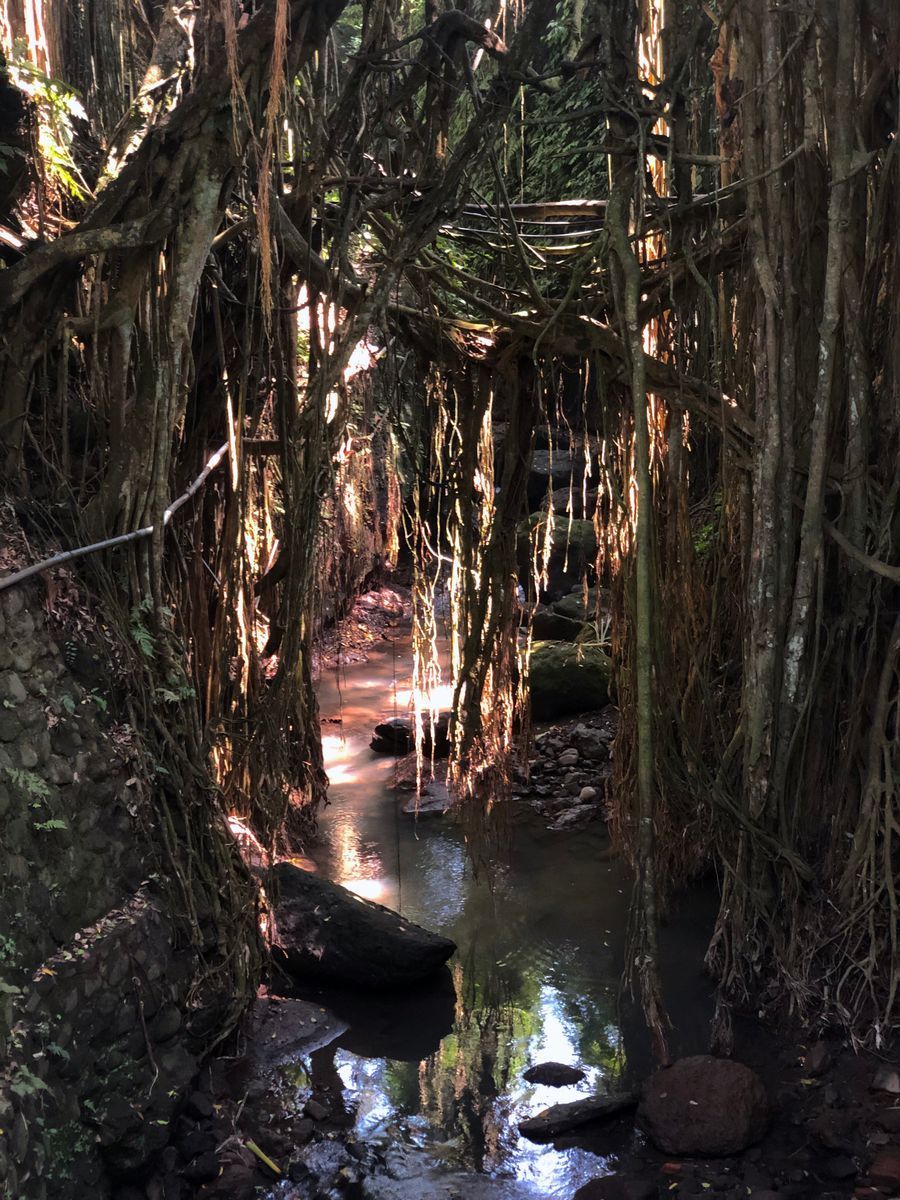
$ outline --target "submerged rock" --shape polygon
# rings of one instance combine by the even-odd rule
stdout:
[[[637,1103],[637,1096],[628,1094],[586,1097],[570,1103],[554,1105],[538,1114],[519,1123],[518,1128],[521,1135],[535,1142],[548,1141],[570,1130],[623,1113],[635,1107]]]
[[[707,1055],[699,1055],[679,1060],[671,1067],[658,1071],[645,1083],[637,1116],[638,1123],[661,1150],[674,1155],[725,1156],[742,1152],[765,1134],[769,1118],[768,1098],[763,1084],[754,1071],[740,1063]]]
[[[402,987],[436,973],[457,949],[451,940],[420,927],[387,908],[362,899],[340,886],[312,875],[286,862],[279,862],[268,875],[266,883],[274,909],[277,942],[272,952],[287,972],[300,980],[323,980],[375,988]]]
[[[564,642],[547,641],[535,643],[530,663],[530,684],[532,713],[536,720],[552,720],[567,714],[603,708],[608,703],[611,668],[610,659],[596,646],[577,646]]]
[[[548,828],[552,831],[560,831],[575,828],[579,828],[599,816],[600,812],[599,804],[577,804],[561,812]]]
[[[658,1189],[654,1181],[630,1178],[618,1175],[602,1177],[588,1182],[575,1193],[573,1200],[656,1200]]]
[[[431,781],[420,796],[414,796],[404,804],[402,810],[404,814],[418,817],[443,816],[452,808],[452,799],[446,785],[439,781]]]
[[[523,1077],[526,1082],[558,1087],[576,1084],[585,1079],[585,1072],[579,1068],[570,1065],[553,1062],[539,1063],[524,1072]]]

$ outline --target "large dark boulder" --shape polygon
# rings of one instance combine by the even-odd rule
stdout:
[[[342,887],[304,871],[286,862],[280,862],[270,871],[266,886],[274,911],[277,941],[272,953],[288,973],[302,981],[320,980],[372,988],[402,987],[436,973],[457,949],[451,940],[420,927],[387,908],[364,900]]]
[[[609,701],[611,662],[599,647],[590,645],[575,645],[566,642],[547,641],[534,643],[529,674],[532,714],[536,720],[554,720],[565,715],[604,708]]]
[[[554,613],[573,621],[586,622],[593,621],[597,614],[598,591],[597,587],[590,587],[587,594],[587,603],[581,588],[574,592],[553,602],[551,608]],[[607,600],[607,593],[602,588],[599,594],[601,609],[608,607]]]
[[[541,596],[552,600],[565,596],[586,574],[593,579],[597,553],[596,533],[592,520],[569,520],[568,516],[556,514],[553,522],[550,553],[547,568],[547,582]],[[532,539],[536,537],[538,546],[542,549],[546,531],[547,513],[535,512],[519,525],[517,535],[517,557],[520,576],[526,588],[533,575]]]
[[[531,468],[527,485],[527,497],[530,504],[536,507],[551,492],[567,488],[571,480],[575,492],[581,489],[585,471],[585,462],[584,453],[581,447],[571,450],[567,447],[558,446],[552,452],[548,449],[536,449],[533,453]]]
[[[769,1121],[769,1106],[765,1087],[755,1072],[741,1063],[705,1055],[680,1059],[672,1067],[658,1071],[645,1083],[637,1115],[638,1123],[661,1150],[672,1155],[726,1156],[740,1153],[763,1137]]]
[[[532,635],[537,640],[548,640],[574,642],[585,632],[585,622],[578,620],[574,620],[553,610],[544,606],[539,606],[532,617]]]

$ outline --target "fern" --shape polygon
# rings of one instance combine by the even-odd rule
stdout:
[[[42,777],[30,771],[9,766],[4,768],[8,777],[15,787],[33,799],[46,799],[50,794],[50,788]]]
[[[144,656],[149,659],[155,658],[156,654],[155,642],[153,636],[144,623],[144,616],[152,610],[152,601],[151,597],[145,597],[140,604],[132,608],[130,618],[130,632],[133,639]]]

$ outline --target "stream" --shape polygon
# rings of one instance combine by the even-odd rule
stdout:
[[[450,817],[413,817],[400,812],[407,795],[392,788],[394,761],[369,749],[372,728],[380,719],[407,711],[412,664],[409,640],[377,643],[366,661],[324,673],[318,685],[330,802],[320,815],[320,842],[309,851],[318,872],[368,899],[390,906],[417,923],[452,937],[459,947],[446,978],[434,986],[396,996],[315,994],[349,1026],[338,1039],[311,1056],[311,1080],[340,1095],[351,1137],[417,1153],[439,1172],[472,1172],[516,1183],[504,1194],[569,1197],[583,1182],[613,1169],[616,1139],[592,1147],[589,1139],[572,1139],[564,1147],[535,1144],[517,1135],[517,1122],[547,1106],[631,1084],[653,1069],[641,1016],[631,1005],[620,1011],[619,996],[631,878],[624,864],[603,854],[610,844],[602,822],[573,833],[548,833],[545,821],[525,802],[517,804],[508,852],[487,877],[475,877],[461,833]],[[664,933],[662,963],[677,1053],[705,1051],[712,1003],[701,966],[714,908],[714,897],[700,892],[683,905]],[[586,1073],[583,1082],[569,1087],[530,1086],[521,1077],[529,1065],[547,1061],[578,1065]],[[628,1121],[627,1140],[636,1138]]]

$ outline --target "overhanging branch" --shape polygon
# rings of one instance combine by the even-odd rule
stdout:
[[[8,590],[34,576],[73,560],[102,550],[116,547],[149,537],[153,534],[155,526],[151,525],[85,546],[66,551],[31,565],[0,579],[0,592]],[[209,459],[203,469],[184,493],[171,503],[163,513],[162,524],[166,527],[173,516],[200,488],[226,455],[229,443],[225,442]]]

